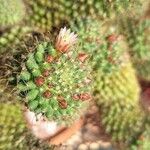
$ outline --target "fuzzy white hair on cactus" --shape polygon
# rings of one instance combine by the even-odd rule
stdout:
[[[27,122],[28,127],[37,138],[42,139],[47,139],[54,135],[58,130],[58,127],[56,122],[52,121],[48,121],[44,119],[42,115],[39,114],[37,117],[34,112],[32,112],[28,109],[26,110],[25,110],[24,114],[26,122]]]
[[[56,41],[55,48],[59,51],[63,53],[67,52],[69,49],[71,47],[76,43],[77,39],[77,34],[74,34],[74,32],[71,32],[70,29],[68,29],[65,27],[61,29],[56,39]]]

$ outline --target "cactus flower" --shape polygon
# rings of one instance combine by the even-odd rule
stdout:
[[[68,51],[68,49],[76,43],[77,39],[77,35],[72,32],[71,34],[70,29],[67,30],[65,26],[62,30],[61,28],[59,35],[57,37],[55,46],[57,50],[63,53]]]

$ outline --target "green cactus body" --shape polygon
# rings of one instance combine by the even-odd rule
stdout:
[[[121,67],[118,71],[113,72],[110,74],[106,74],[101,71],[97,71],[97,84],[96,88],[97,102],[100,107],[102,122],[106,130],[106,132],[111,134],[113,139],[114,140],[119,141],[127,143],[125,144],[132,142],[133,139],[141,133],[144,127],[145,121],[146,116],[144,111],[141,109],[139,104],[140,92],[139,86],[136,79],[134,71],[129,61],[129,63]]]
[[[130,19],[126,19],[124,22],[124,28],[127,32],[126,33],[127,40],[129,44],[130,48],[130,53],[132,57],[132,61],[137,71],[138,76],[143,79],[146,80],[150,81],[150,73],[149,69],[150,65],[150,50],[149,52],[150,46],[150,40],[149,36],[150,30],[150,20],[146,19],[141,21],[137,23],[136,24],[136,20],[133,20],[131,17]]]
[[[7,104],[1,103],[0,106],[0,129],[1,133],[0,138],[0,149],[2,150],[19,149],[23,149],[24,144],[23,139],[24,141],[24,134],[23,134],[25,130],[25,125],[23,119],[22,112],[21,114],[20,106],[17,104]]]
[[[137,141],[136,145],[131,145],[131,149],[129,150],[149,150],[150,146],[150,129],[148,125],[145,129],[144,133],[143,133]]]
[[[64,0],[59,0],[59,4],[63,5],[60,7],[64,7],[65,9],[65,13],[67,17],[76,20],[89,17],[98,19],[114,17],[117,13],[119,13],[123,12],[127,9],[131,8],[131,6],[135,3],[132,1],[127,0],[123,1],[113,0],[114,1],[96,0],[82,0],[78,1]]]
[[[140,90],[137,79],[136,80],[135,72],[129,60],[129,56],[125,53],[127,49],[126,43],[123,42],[123,38],[117,35],[117,31],[115,29],[112,25],[107,23],[107,28],[105,23],[99,23],[95,24],[93,20],[92,23],[86,23],[86,26],[82,24],[82,30],[79,30],[79,35],[80,35],[83,47],[82,49],[86,51],[91,55],[90,59],[93,67],[93,74],[95,79],[95,83],[94,94],[96,102],[100,110],[102,123],[107,133],[111,135],[113,140],[116,141],[127,143],[131,142],[137,136],[142,132],[146,116],[139,103],[140,97]]]
[[[44,30],[50,30],[52,26],[57,26],[61,22],[65,21],[70,22],[70,20],[79,20],[85,18],[83,19],[90,17],[96,19],[111,18],[128,9],[130,10],[134,4],[134,2],[132,1],[127,0],[119,2],[118,0],[113,1],[97,0],[82,0],[78,1],[66,0],[54,0],[56,1],[50,0],[39,0],[37,1],[27,1],[28,7],[30,11],[30,15],[29,20],[33,26],[38,27],[38,29]]]
[[[24,26],[25,27],[17,26],[13,28],[8,31],[4,32],[0,37],[0,53],[2,53],[8,50],[8,49],[10,46],[12,50],[12,47],[20,42],[23,37],[24,36],[29,32],[32,30],[28,27]]]
[[[25,8],[24,4],[22,0],[0,0],[0,27],[8,27],[18,23],[23,19],[25,12]]]
[[[45,1],[45,6],[41,5],[40,1],[27,1],[29,10],[30,12],[29,21],[32,26],[42,29],[47,30],[47,29],[51,29],[52,25],[52,15],[50,11],[51,11],[51,7],[49,5],[50,9],[49,7],[50,10],[47,10],[47,6],[48,7],[46,2]]]
[[[90,91],[91,87],[86,85],[86,81],[90,76],[90,69],[87,65],[87,61],[84,63],[78,59],[79,55],[76,50],[71,51],[68,57],[68,53],[61,53],[56,50],[51,44],[47,42],[42,42],[44,43],[39,44],[36,49],[34,53],[30,53],[27,59],[25,66],[26,66],[22,71],[20,75],[18,87],[21,91],[21,95],[25,96],[25,102],[30,110],[35,112],[37,114],[42,113],[49,120],[53,120],[61,124],[68,124],[80,117],[80,116],[86,108],[87,102],[90,98]]]
[[[124,54],[126,47],[122,39],[120,38],[123,38],[119,35],[118,34],[116,30],[112,24],[111,21],[102,22],[96,21],[92,19],[89,19],[81,22],[77,22],[77,24],[72,23],[72,28],[79,34],[79,38],[83,51],[85,51],[90,57],[90,62],[93,69],[93,71],[95,71],[100,68],[106,73],[113,71],[111,70],[116,70],[123,62],[120,58],[121,55]]]
[[[57,1],[49,0],[40,0],[36,1],[27,1],[29,12],[30,10],[29,21],[32,26],[37,27],[38,31],[40,28],[40,30],[47,31],[52,30],[50,29],[54,26],[60,25],[59,24],[63,19],[64,21],[65,15],[63,11],[64,11],[64,7],[61,7],[61,3],[60,5]]]

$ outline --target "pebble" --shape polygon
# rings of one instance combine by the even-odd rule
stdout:
[[[77,150],[88,150],[88,146],[85,144],[80,144]]]
[[[100,148],[100,144],[96,142],[92,143],[91,143],[89,147],[90,150],[98,150]]]

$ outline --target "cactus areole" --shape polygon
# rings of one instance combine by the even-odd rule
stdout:
[[[90,67],[86,64],[88,64],[87,58],[82,62],[79,58],[84,52],[78,53],[78,49],[75,45],[77,37],[74,33],[70,33],[70,31],[65,28],[60,31],[55,44],[54,48],[51,43],[47,42],[43,42],[38,45],[33,53],[29,53],[29,54],[25,63],[25,67],[23,68],[21,73],[19,76],[19,80],[18,87],[20,92],[20,96],[23,97],[25,104],[29,109],[37,114],[41,114],[48,120],[53,120],[60,124],[67,124],[72,122],[79,118],[86,108],[87,104],[91,98],[90,92],[91,87],[89,82],[86,81],[90,79]]]

